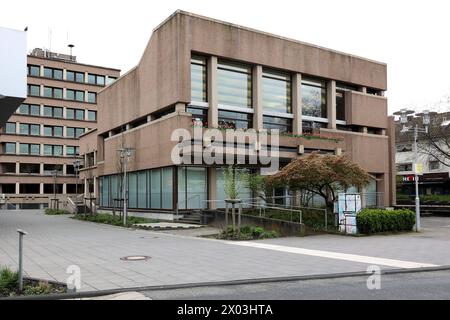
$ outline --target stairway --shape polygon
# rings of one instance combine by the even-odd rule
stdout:
[[[181,216],[182,215],[184,217],[180,217],[177,221],[183,223],[201,225],[202,223],[202,215],[203,215],[201,210],[195,210],[191,211],[182,212]]]

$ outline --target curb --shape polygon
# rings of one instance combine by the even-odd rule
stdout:
[[[9,300],[54,300],[71,299],[95,297],[133,291],[139,292],[144,291],[153,291],[208,287],[219,286],[226,286],[252,284],[279,282],[300,281],[345,278],[365,276],[369,274],[364,271],[356,271],[358,272],[341,273],[325,274],[298,276],[278,277],[247,279],[238,280],[218,281],[195,283],[138,287],[124,288],[73,293],[47,295],[33,296],[22,296],[16,297],[0,298],[0,301]],[[381,270],[381,274],[387,275],[396,274],[403,274],[429,272],[444,271],[450,270],[450,265],[442,266],[405,269],[393,269]]]

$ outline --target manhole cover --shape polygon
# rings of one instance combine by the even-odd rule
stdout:
[[[120,258],[121,260],[126,261],[145,261],[150,259],[152,257],[146,256],[141,256],[138,255],[134,256],[128,256]]]

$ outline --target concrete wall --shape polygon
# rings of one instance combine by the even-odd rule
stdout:
[[[346,114],[346,121],[348,125],[353,125],[366,126],[386,129],[388,127],[387,100],[385,97],[378,96],[352,91],[345,92],[345,100],[346,106],[345,110]]]

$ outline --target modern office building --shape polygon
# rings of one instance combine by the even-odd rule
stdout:
[[[75,56],[56,53],[40,49],[34,49],[28,56],[22,67],[27,78],[27,98],[2,127],[0,134],[0,194],[5,194],[9,207],[32,208],[41,208],[49,205],[49,197],[55,193],[59,196],[64,195],[76,194],[78,181],[73,163],[79,156],[79,136],[97,126],[97,93],[119,77],[120,70],[78,63]],[[78,192],[82,190],[81,183]]]
[[[448,141],[450,141],[450,112],[444,112],[442,113],[435,113],[430,115],[430,133],[433,143],[436,143],[436,148],[430,149],[430,140],[422,134],[419,135],[418,144],[418,162],[422,164],[423,174],[419,176],[419,193],[423,196],[438,196],[429,198],[423,197],[428,202],[450,202],[442,199],[450,199],[450,162],[448,157],[444,157],[444,153],[450,152]],[[403,126],[400,121],[396,121],[396,154],[397,176],[397,194],[399,203],[414,203],[415,193],[415,186],[413,166],[414,161],[413,136],[411,132],[405,133],[401,132]],[[423,127],[422,117],[408,116],[408,125],[419,125],[419,127]],[[439,138],[438,134],[443,134],[442,138]],[[448,197],[439,197],[447,194]],[[435,151],[441,149],[442,153]]]
[[[128,164],[129,208],[133,210],[168,212],[178,209],[211,208],[223,205],[219,200],[225,199],[223,173],[224,165],[203,162],[194,164],[174,163],[172,155],[179,141],[171,137],[178,128],[193,135],[197,127],[238,130],[240,136],[250,129],[262,132],[267,129],[279,129],[279,161],[281,166],[295,158],[316,151],[323,153],[345,154],[374,176],[373,182],[363,191],[375,195],[367,200],[386,206],[395,204],[395,129],[393,121],[387,114],[387,98],[383,96],[387,88],[387,68],[386,64],[201,16],[181,11],[177,11],[155,29],[138,65],[98,94],[98,129],[84,135],[81,140],[81,152],[93,161],[90,167],[99,180],[96,191],[100,207],[111,208],[120,197],[121,149],[131,148]],[[266,143],[237,143],[233,140],[234,151],[241,149],[259,154],[272,147],[276,140],[272,136]],[[194,149],[191,155],[209,148],[212,139],[194,139],[187,140]],[[249,169],[258,173],[263,164],[248,164]],[[240,196],[246,198],[253,196],[245,189]],[[275,190],[277,194],[284,195],[286,190]]]

